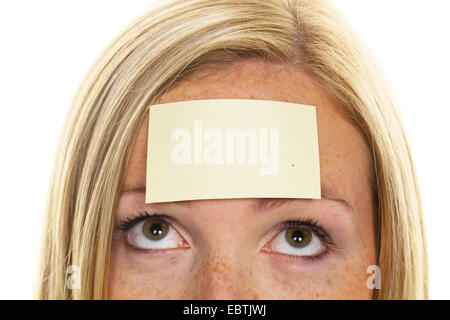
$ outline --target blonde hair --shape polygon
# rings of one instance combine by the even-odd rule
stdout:
[[[104,52],[89,72],[73,101],[59,146],[49,192],[38,286],[36,296],[41,299],[106,299],[109,256],[114,217],[124,172],[134,139],[150,105],[173,84],[199,69],[221,64],[253,58],[268,62],[299,66],[309,71],[336,100],[346,113],[362,130],[372,151],[377,199],[378,263],[381,269],[381,289],[375,291],[375,299],[428,299],[427,263],[421,205],[417,182],[407,141],[395,108],[396,104],[382,72],[375,61],[361,44],[352,30],[331,5],[326,0],[173,0],[151,10],[133,22]],[[73,264],[79,267],[82,288],[71,291],[67,285],[67,268]]]

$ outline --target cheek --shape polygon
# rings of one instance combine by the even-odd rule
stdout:
[[[259,263],[242,271],[238,277],[239,272],[228,272],[227,269],[236,269],[225,261],[215,263],[202,272],[198,272],[180,267],[174,268],[169,267],[166,273],[160,271],[155,274],[148,265],[142,266],[134,264],[127,259],[120,259],[115,254],[121,251],[112,249],[108,296],[109,299],[188,299],[209,296],[213,298],[218,294],[217,298],[223,294],[229,295],[235,291],[236,298],[245,299],[370,299],[373,292],[366,287],[367,276],[366,271],[368,264],[368,259],[355,258],[345,259],[336,264],[328,262],[322,266],[313,266],[307,267],[287,264],[279,261],[275,261]],[[178,266],[183,263],[174,258],[173,264]],[[165,266],[170,266],[169,261],[164,261]]]
[[[165,256],[154,257],[150,258],[132,251],[121,241],[113,241],[111,249],[110,262],[108,280],[108,299],[176,299],[181,297],[180,294],[184,294],[181,289],[184,287],[184,273],[183,269],[186,259],[176,254]]]
[[[325,258],[320,261],[305,264],[296,262],[290,263],[273,257],[269,257],[269,261],[263,265],[267,266],[257,271],[258,278],[254,284],[258,294],[261,299],[292,299],[296,300],[305,299],[371,299],[374,292],[367,287],[367,280],[370,275],[366,273],[367,267],[373,263],[370,255],[366,255],[362,253],[355,253],[355,256],[337,257],[337,256]]]
[[[332,273],[330,273],[328,279],[330,282],[330,290],[329,295],[331,299],[372,299],[373,294],[373,290],[368,288],[367,284],[370,274],[367,273],[367,268],[374,263],[367,254],[362,253],[359,256],[347,259],[341,265],[334,269]]]

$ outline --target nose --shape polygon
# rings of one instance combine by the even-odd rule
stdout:
[[[200,263],[198,270],[198,275],[196,295],[198,299],[211,300],[237,300],[248,299],[249,287],[248,273],[249,269],[244,267],[237,257],[232,257],[227,253],[216,251],[216,252],[205,256]]]

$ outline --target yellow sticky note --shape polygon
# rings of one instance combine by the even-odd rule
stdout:
[[[320,187],[320,173],[316,111],[316,107],[299,104],[265,100],[239,99],[209,99],[150,105],[147,162],[146,193],[146,203],[207,199],[246,198],[304,198],[317,199],[321,198]]]

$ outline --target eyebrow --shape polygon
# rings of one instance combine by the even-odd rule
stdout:
[[[284,206],[289,204],[290,203],[300,200],[313,200],[315,199],[301,198],[261,198],[258,202],[257,207],[257,211],[266,210],[283,207]],[[349,202],[344,199],[337,198],[328,196],[322,194],[321,198],[316,200],[327,200],[339,202],[349,209],[353,211],[353,208]]]
[[[256,208],[257,211],[266,210],[283,207],[288,204],[298,200],[312,200],[314,199],[294,198],[259,198]],[[321,198],[316,200],[326,200],[335,201],[340,203],[351,210],[354,210],[353,206],[346,200],[340,196],[336,196],[334,190],[329,187],[325,185],[321,185]],[[146,191],[145,187],[141,186],[129,188],[122,191],[122,195],[126,194],[135,193],[145,193]],[[178,205],[190,207],[193,200],[183,200],[181,201],[173,201],[171,202]]]
[[[121,191],[121,195],[123,195],[133,193],[145,193],[146,191],[146,190],[145,186],[135,186],[137,187],[123,188],[125,189]]]

